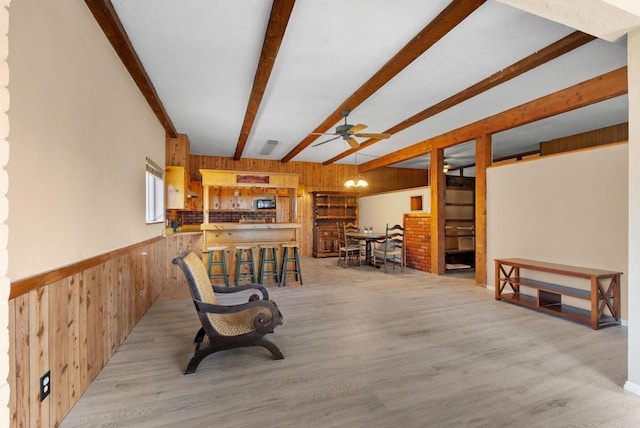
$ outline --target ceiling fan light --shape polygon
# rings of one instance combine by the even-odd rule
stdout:
[[[352,179],[348,179],[344,184],[345,187],[355,187],[356,185],[355,181]]]
[[[368,182],[363,179],[358,179],[358,180],[355,186],[358,187],[366,187],[368,186]]]

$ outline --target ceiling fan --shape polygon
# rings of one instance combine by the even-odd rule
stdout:
[[[475,155],[468,156],[460,155],[452,155],[450,156],[445,156],[444,161],[444,166],[445,172],[451,169],[458,168],[456,167],[467,165],[467,166],[475,162]]]
[[[321,145],[337,139],[341,137],[354,149],[359,147],[360,143],[354,137],[384,139],[390,138],[390,134],[386,133],[360,133],[359,131],[364,130],[368,125],[360,124],[352,125],[347,123],[347,117],[351,110],[346,109],[341,112],[344,118],[344,124],[337,126],[334,133],[312,133],[309,135],[336,135],[335,137],[315,144],[312,147],[320,146]]]

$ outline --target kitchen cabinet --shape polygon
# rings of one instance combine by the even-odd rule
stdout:
[[[165,183],[166,193],[167,209],[183,210],[188,209],[189,205],[188,191],[189,179],[184,167],[180,166],[166,166],[165,171]]]

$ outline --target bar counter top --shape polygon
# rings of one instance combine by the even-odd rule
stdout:
[[[201,230],[206,231],[242,230],[267,230],[300,228],[303,226],[298,223],[237,223],[227,222],[225,223],[209,223],[201,225]]]

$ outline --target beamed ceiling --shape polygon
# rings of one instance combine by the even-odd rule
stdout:
[[[359,163],[364,170],[385,166],[427,168],[431,147],[444,147],[446,158],[472,164],[475,137],[492,133],[494,158],[537,150],[540,142],[628,121],[625,37],[610,42],[495,1],[473,0],[297,0],[191,0],[85,0],[169,135],[188,134],[192,154],[326,163]],[[388,139],[357,138],[361,145],[355,150],[342,137],[313,148],[332,135],[308,135],[332,131],[343,122],[341,111],[351,110],[348,123],[369,125],[363,132],[392,134]],[[269,139],[279,142],[269,155],[260,154]]]

